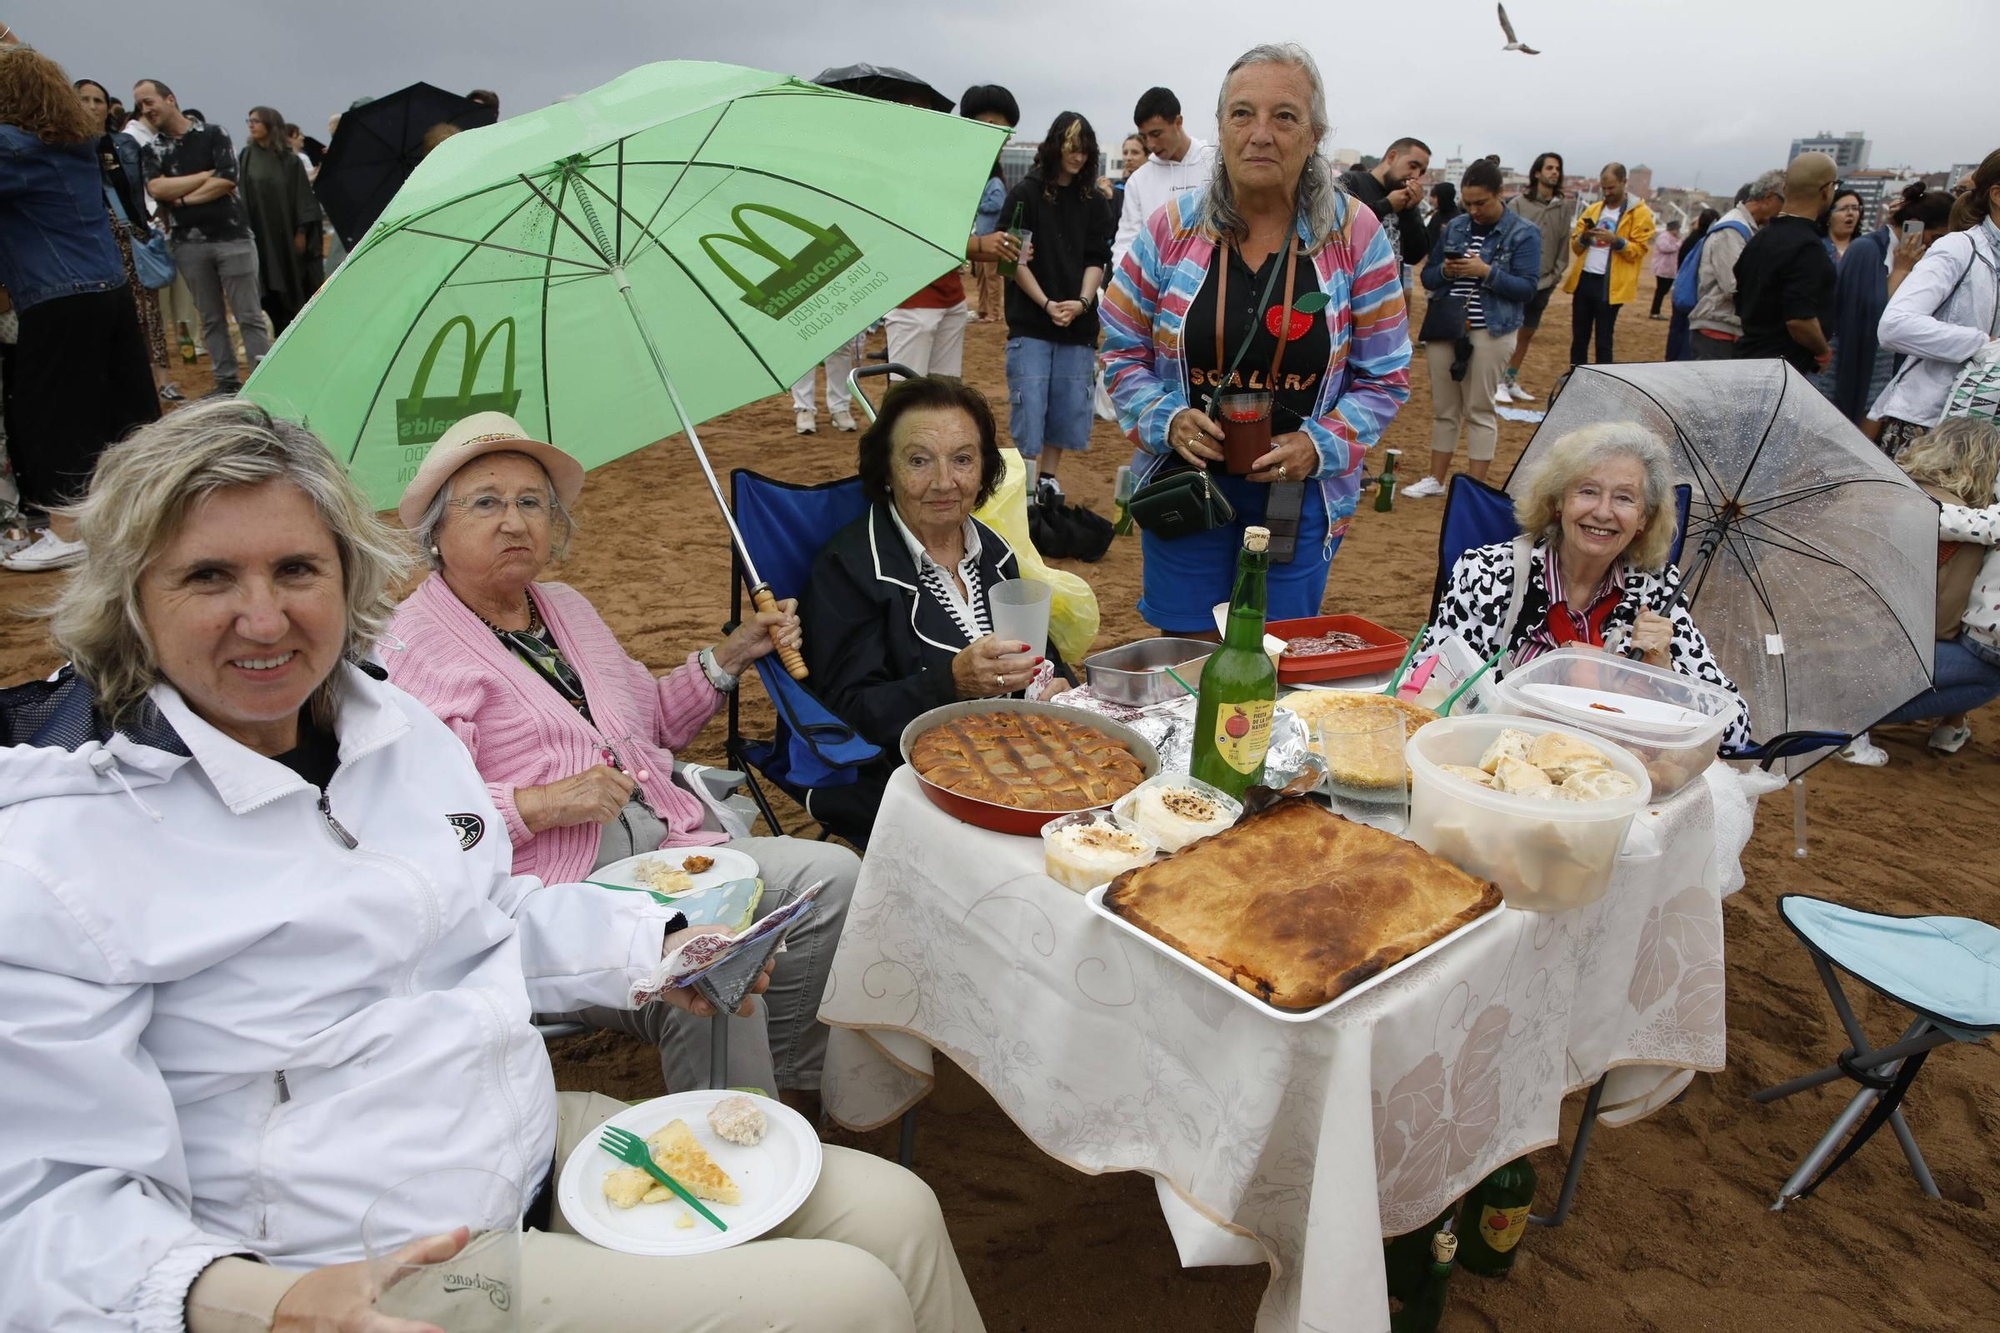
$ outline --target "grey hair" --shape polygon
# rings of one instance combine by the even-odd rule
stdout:
[[[282,481],[293,485],[311,502],[333,539],[341,562],[345,609],[342,657],[359,662],[385,633],[395,607],[391,590],[411,565],[404,537],[384,523],[323,443],[303,426],[272,416],[244,398],[200,402],[148,425],[102,453],[87,498],[66,512],[76,520],[87,555],[71,572],[53,604],[45,609],[53,639],[93,688],[102,711],[115,723],[127,716],[164,677],[141,611],[141,579],[196,505],[216,492]],[[313,716],[330,727],[337,711],[341,674],[335,671],[312,695]]]
[[[1578,478],[1593,467],[1614,458],[1634,458],[1640,462],[1645,472],[1643,527],[1625,553],[1626,563],[1635,568],[1655,572],[1664,566],[1671,551],[1676,526],[1669,505],[1678,476],[1670,448],[1653,431],[1635,421],[1596,422],[1559,437],[1539,461],[1514,505],[1522,532],[1559,547],[1563,506]]]
[[[563,503],[545,467],[530,455],[519,451],[507,450],[477,456],[481,461],[510,456],[534,463],[543,476],[550,497],[552,540],[551,560],[564,559],[578,525],[574,517]],[[413,532],[422,556],[433,570],[442,571],[443,563],[436,538],[443,527],[456,473],[440,486],[427,505]]]
[[[1761,174],[1749,187],[1745,202],[1752,202],[1773,196],[1782,198],[1785,192],[1786,170],[1774,168]]]
[[[1301,172],[1296,193],[1296,215],[1303,220],[1314,248],[1324,243],[1339,227],[1342,209],[1330,161],[1321,155],[1318,147],[1330,128],[1324,83],[1313,57],[1297,42],[1259,44],[1242,54],[1229,67],[1218,95],[1216,115],[1218,127],[1224,125],[1229,86],[1236,72],[1251,65],[1278,64],[1298,69],[1306,75],[1311,89],[1309,117],[1316,143]],[[1248,235],[1248,224],[1238,208],[1222,151],[1215,153],[1210,180],[1196,223],[1219,236],[1242,238]]]

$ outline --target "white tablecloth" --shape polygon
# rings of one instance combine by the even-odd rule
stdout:
[[[850,1128],[871,1128],[894,1119],[928,1092],[933,1047],[966,1069],[1042,1150],[1081,1171],[1140,1170],[1156,1175],[1186,1207],[1167,1207],[1185,1263],[1268,1259],[1274,1272],[1256,1323],[1260,1333],[1387,1330],[1380,1237],[1421,1226],[1497,1165],[1557,1139],[1561,1098],[1618,1066],[1602,1104],[1608,1125],[1639,1116],[1668,1101],[1694,1070],[1719,1070],[1724,1060],[1722,893],[1735,889],[1751,798],[1720,764],[1702,781],[1639,816],[1609,894],[1597,905],[1554,916],[1513,911],[1310,1025],[1275,1021],[1092,915],[1080,897],[1042,875],[1041,842],[973,829],[928,803],[906,767],[892,778],[862,870],[820,1017],[834,1026],[823,1087],[827,1109]]]

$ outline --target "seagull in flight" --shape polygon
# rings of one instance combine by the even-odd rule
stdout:
[[[1526,55],[1538,55],[1539,51],[1520,42],[1508,17],[1504,3],[1497,4],[1499,22],[1508,41],[1503,51],[1517,51]]]

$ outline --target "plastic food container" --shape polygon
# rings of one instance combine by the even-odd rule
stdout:
[[[1205,641],[1169,637],[1147,639],[1100,652],[1085,659],[1088,687],[1098,698],[1139,708],[1178,699],[1186,693],[1164,669],[1171,666],[1187,685],[1198,689],[1201,672],[1207,659],[1220,645]]]
[[[1140,831],[1120,825],[1102,811],[1090,811],[1062,816],[1042,829],[1046,875],[1080,895],[1124,872],[1151,863],[1160,852],[1156,843]]]
[[[1655,800],[1666,799],[1693,781],[1715,760],[1724,734],[1737,711],[1737,697],[1727,690],[1679,673],[1596,651],[1561,648],[1512,671],[1493,687],[1498,711],[1549,720],[1613,741],[1632,753],[1647,770]]]
[[[1370,647],[1331,654],[1298,657],[1282,652],[1277,664],[1280,684],[1294,684],[1323,681],[1394,670],[1408,647],[1408,639],[1363,617],[1348,615],[1331,615],[1267,623],[1267,635],[1283,640],[1321,636],[1339,632],[1351,633],[1366,641]]]
[[[1477,765],[1493,740],[1510,727],[1535,736],[1554,731],[1581,736],[1581,728],[1529,718],[1487,714],[1439,719],[1422,727],[1409,741],[1405,753],[1412,780],[1411,838],[1421,847],[1497,884],[1509,906],[1528,911],[1561,911],[1595,902],[1606,893],[1632,819],[1651,801],[1651,790],[1644,766],[1624,748],[1595,737],[1588,738],[1612,767],[1637,783],[1637,790],[1628,796],[1592,801],[1547,801],[1485,788],[1440,770],[1439,764]]]
[[[1148,779],[1112,806],[1112,814],[1123,827],[1132,829],[1156,843],[1163,852],[1171,854],[1193,842],[1232,826],[1243,814],[1242,804],[1216,787],[1186,774],[1164,773]],[[1176,800],[1175,793],[1183,793],[1196,799],[1184,803]],[[1212,811],[1212,818],[1202,819],[1203,806]]]

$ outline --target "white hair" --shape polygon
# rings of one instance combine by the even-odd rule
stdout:
[[[1325,241],[1338,229],[1342,209],[1331,163],[1318,149],[1330,127],[1323,80],[1312,56],[1296,42],[1258,44],[1237,58],[1228,69],[1218,95],[1216,115],[1218,126],[1224,125],[1230,85],[1238,71],[1253,65],[1277,64],[1297,69],[1306,76],[1310,89],[1309,123],[1316,142],[1305,163],[1296,188],[1296,211],[1315,247]],[[1196,221],[1219,235],[1240,238],[1248,235],[1248,224],[1238,208],[1222,152],[1215,153],[1210,181]]]

